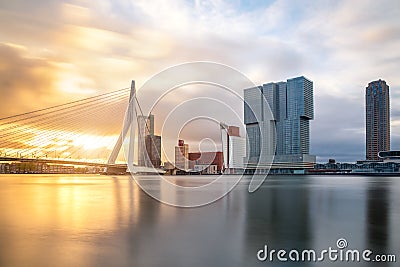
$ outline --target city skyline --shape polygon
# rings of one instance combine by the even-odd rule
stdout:
[[[0,266],[110,267],[187,266],[193,267],[214,266],[335,266],[397,266],[400,258],[400,29],[400,0],[46,0],[0,0],[0,241]]]
[[[220,62],[231,66],[241,71],[257,84],[267,81],[279,80],[304,74],[314,80],[316,115],[311,128],[311,154],[318,155],[318,161],[324,162],[330,157],[346,163],[365,158],[365,118],[364,95],[365,85],[372,80],[384,79],[390,84],[392,104],[398,102],[400,95],[400,79],[398,75],[400,35],[397,21],[400,14],[400,4],[396,1],[363,1],[359,2],[347,1],[298,1],[237,1],[231,2],[217,1],[174,1],[151,3],[144,1],[111,1],[93,2],[40,0],[35,2],[17,1],[4,2],[0,6],[0,52],[3,66],[0,70],[0,92],[3,100],[0,118],[99,94],[103,92],[127,87],[131,79],[137,80],[139,88],[151,76],[169,66],[193,60],[204,60]],[[391,105],[391,149],[400,149],[400,106]],[[110,131],[118,132],[118,123],[114,123]],[[91,135],[84,140],[94,140]]]

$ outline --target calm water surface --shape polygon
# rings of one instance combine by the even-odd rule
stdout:
[[[148,196],[127,176],[49,175],[0,175],[0,266],[69,266],[259,266],[356,266],[355,263],[339,262],[301,263],[259,262],[255,254],[266,245],[272,249],[308,249],[321,250],[336,246],[337,239],[346,238],[349,248],[362,250],[369,249],[382,254],[396,254],[398,263],[362,263],[361,266],[399,266],[400,258],[400,177],[314,176],[273,176],[268,178],[259,190],[251,194],[247,193],[248,179],[244,178],[230,194],[218,201],[200,208],[177,208],[160,203]],[[201,179],[195,176],[184,179]]]

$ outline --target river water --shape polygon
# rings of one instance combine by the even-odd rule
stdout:
[[[400,177],[314,176],[269,176],[260,189],[253,193],[248,193],[249,178],[244,177],[231,193],[223,198],[206,206],[195,208],[177,208],[158,202],[143,192],[129,176],[71,175],[0,175],[0,266],[18,267],[23,266],[90,266],[270,266],[398,266],[400,259]],[[256,254],[267,245],[268,250],[307,250],[321,251],[330,247],[337,249],[337,239],[346,239],[348,249],[371,250],[374,255],[395,255],[397,263],[357,262],[336,261],[325,258],[320,262],[294,262],[290,260],[283,262],[276,258],[260,261]],[[187,176],[181,179],[201,179],[205,177]]]

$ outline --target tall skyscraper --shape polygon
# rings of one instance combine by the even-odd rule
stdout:
[[[262,164],[271,155],[275,155],[275,162],[285,162],[289,163],[298,162],[315,162],[315,156],[309,155],[310,145],[310,126],[309,121],[314,119],[313,88],[313,82],[303,76],[289,79],[286,82],[270,83],[244,90],[245,107],[244,112],[247,135],[247,159],[249,163],[253,163],[258,162]],[[264,158],[259,155],[264,154]],[[269,116],[272,112],[273,117]]]
[[[148,116],[139,115],[137,119],[138,119],[138,165],[141,166],[159,168],[161,164],[161,136],[154,135],[154,116],[155,115],[151,114]]]
[[[366,102],[366,160],[379,160],[378,153],[381,151],[386,151],[390,150],[390,108],[389,87],[384,80],[371,81],[366,88],[365,100]]]
[[[183,139],[178,141],[178,146],[175,147],[175,167],[183,171],[188,171],[189,167],[189,148],[188,144],[185,144]]]
[[[138,165],[141,166],[148,166],[148,164],[146,164],[146,136],[150,135],[154,135],[154,115],[150,114],[149,116],[140,115],[137,117],[138,123]]]
[[[145,166],[149,167],[160,168],[161,164],[161,136],[153,135],[147,135],[145,138],[145,145],[148,158],[146,160]]]
[[[266,96],[264,95],[263,86],[255,86],[257,87],[249,88],[244,90],[244,122],[246,126],[247,145],[246,146],[246,162],[252,164],[259,164],[265,162],[267,162],[269,157],[274,154],[275,130],[275,121],[270,111]]]
[[[282,142],[282,155],[305,154],[309,154],[310,144],[310,129],[309,122],[314,119],[313,90],[313,82],[302,76],[296,78],[288,79],[286,86],[286,105],[279,109],[286,109],[286,118],[284,118],[282,123],[284,128],[283,130],[284,134]]]

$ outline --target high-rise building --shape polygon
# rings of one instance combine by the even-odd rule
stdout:
[[[246,126],[247,143],[246,148],[246,162],[252,164],[258,164],[266,162],[274,153],[275,149],[274,145],[275,139],[275,122],[268,105],[267,98],[263,93],[263,86],[257,86],[250,88],[244,90],[244,122]]]
[[[148,162],[146,162],[147,155],[146,154],[146,136],[150,135],[154,135],[154,115],[150,114],[149,116],[140,115],[137,117],[138,123],[138,165],[141,166],[148,166]]]
[[[275,108],[274,119],[275,117],[277,123],[276,132],[277,137],[276,138],[276,154],[279,155],[285,155],[286,151],[285,147],[286,147],[284,122],[287,118],[287,86],[286,82],[279,82],[277,83],[276,84],[277,96],[276,105],[275,103],[276,109]]]
[[[310,126],[309,121],[314,119],[313,90],[313,82],[303,76],[289,79],[286,82],[270,83],[244,90],[244,98],[245,102],[244,113],[244,120],[246,125],[247,137],[247,163],[252,164],[256,163],[259,164],[268,163],[271,155],[275,155],[274,162],[293,163],[301,163],[295,165],[300,167],[312,164],[315,160],[315,156],[309,155],[310,147]]]
[[[148,158],[146,158],[145,165],[147,167],[149,167],[160,168],[161,164],[161,136],[153,135],[147,135],[145,138],[145,145]]]
[[[379,80],[370,82],[366,88],[365,100],[366,106],[366,160],[379,160],[378,153],[381,151],[386,151],[390,150],[390,108],[389,87],[384,80]]]
[[[183,139],[178,141],[178,146],[175,147],[175,167],[180,170],[184,171],[188,171],[189,169],[189,159],[188,161],[189,155],[189,148],[188,144],[185,144]]]
[[[161,136],[155,135],[154,132],[154,116],[155,115],[151,114],[148,116],[139,115],[137,119],[138,119],[138,165],[141,166],[159,168],[161,164]]]
[[[286,110],[286,117],[282,123],[284,130],[283,129],[284,134],[282,142],[282,155],[305,154],[309,154],[310,144],[310,129],[309,122],[314,119],[313,90],[313,82],[302,76],[296,78],[288,79],[286,87],[286,106],[279,108]]]
[[[242,172],[244,167],[244,159],[246,155],[246,139],[240,136],[240,128],[235,126],[228,126],[226,134],[226,140],[223,144],[223,148],[224,164],[226,169],[225,172],[233,174]]]

